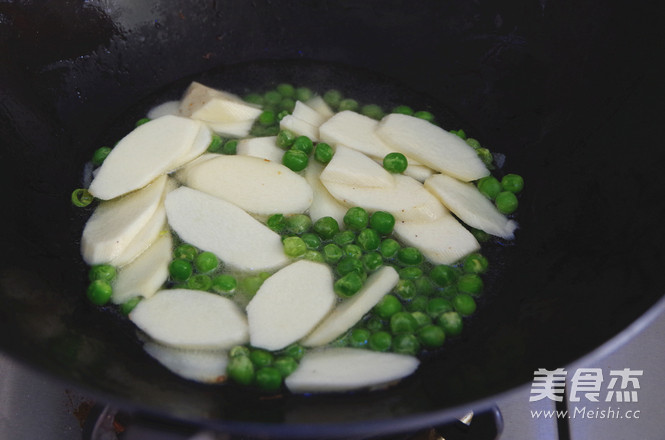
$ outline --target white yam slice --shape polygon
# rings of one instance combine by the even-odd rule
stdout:
[[[325,183],[331,182],[362,187],[370,187],[391,188],[396,184],[392,174],[387,171],[380,165],[364,154],[341,145],[337,145],[334,155],[321,174],[320,178]]]
[[[428,178],[434,174],[434,171],[430,168],[426,166],[422,165],[412,165],[410,162],[403,174],[411,177],[420,182],[425,182]]]
[[[150,109],[147,114],[146,117],[150,119],[155,119],[163,116],[170,115],[179,115],[180,100],[174,100],[172,101],[168,101],[158,105]]]
[[[289,390],[294,393],[323,392],[342,392],[366,388],[373,388],[385,386],[412,374],[418,368],[419,360],[415,357],[401,354],[376,352],[368,350],[343,347],[337,347],[312,351],[305,354],[296,370],[284,380]]]
[[[399,280],[399,275],[393,267],[384,266],[368,277],[361,290],[352,297],[342,302],[306,337],[300,342],[306,346],[320,346],[329,343],[353,326],[380,301],[383,296],[392,290]]]
[[[424,223],[420,222],[399,221],[395,223],[394,233],[398,239],[409,246],[417,247],[429,261],[435,264],[452,264],[467,255],[480,249],[480,245],[472,234],[450,214],[433,221]]]
[[[147,223],[154,214],[162,200],[167,181],[167,176],[163,175],[148,186],[120,198],[113,200],[101,202],[86,223],[82,234],[81,245],[81,250],[84,261],[90,265],[107,263],[118,257]]]
[[[410,177],[402,175],[394,175],[395,185],[391,188],[377,188],[361,187],[330,182],[322,182],[330,194],[347,207],[361,206],[370,212],[379,211],[386,211],[392,214],[398,220],[421,221],[431,221],[441,217],[448,212],[439,200],[426,190],[421,183]]]
[[[306,136],[310,138],[311,140],[316,141],[320,138],[318,127],[311,124],[292,115],[286,115],[280,122],[280,129],[284,130],[285,129],[289,130],[299,135]]]
[[[234,94],[209,87],[195,81],[193,81],[183,95],[180,104],[179,111],[181,115],[198,119],[223,122],[232,120],[255,119],[262,112],[259,108],[251,104],[245,102],[238,96]],[[222,115],[223,120],[216,114],[215,109],[220,102],[229,102],[233,104],[240,104],[250,109],[248,110],[239,106],[237,112],[231,111],[230,115],[237,115],[232,117]],[[249,112],[243,114],[241,110]]]
[[[514,238],[514,232],[517,227],[517,223],[503,215],[488,198],[481,193],[473,183],[462,182],[452,177],[441,174],[437,174],[429,178],[425,183],[425,187],[441,200],[443,204],[468,225],[486,232],[492,235],[508,239]]]
[[[260,137],[244,139],[238,142],[237,147],[237,155],[242,155],[255,157],[269,160],[280,164],[285,151],[276,145],[276,136],[270,136],[268,137]]]
[[[334,111],[330,107],[323,99],[321,96],[315,96],[307,100],[305,104],[320,114],[326,120],[334,115]]]
[[[315,127],[318,127],[325,122],[328,118],[301,101],[296,101],[292,116],[305,122]]]
[[[243,271],[268,271],[284,266],[290,260],[284,253],[280,236],[234,204],[196,190],[183,186],[171,192],[166,196],[165,205],[169,224],[182,240],[203,250],[213,252],[231,269]]]
[[[169,230],[166,221],[166,212],[162,203],[157,208],[155,212],[145,225],[130,242],[120,255],[108,262],[115,267],[121,267],[127,264],[133,260],[143,252],[150,247],[150,245],[156,241],[161,232]]]
[[[155,341],[168,346],[195,349],[227,349],[235,345],[240,345],[248,342],[248,327],[245,315],[232,300],[209,292],[186,289],[168,289],[159,291],[153,296],[138,303],[129,316],[130,320]]]
[[[173,174],[173,176],[179,183],[185,184],[189,176],[190,171],[194,169],[197,165],[205,161],[216,158],[221,155],[217,153],[204,153],[198,157],[176,170]]]
[[[333,273],[327,265],[306,260],[300,260],[282,269],[266,279],[246,308],[249,323],[250,341],[251,345],[269,350],[279,350],[294,342],[299,340],[307,334],[329,313],[336,301],[337,297],[333,290]]]
[[[121,304],[135,297],[141,297],[148,298],[154,295],[162,286],[168,277],[168,266],[172,258],[172,241],[171,234],[165,230],[148,248],[129,263],[118,270],[117,277],[113,284],[113,290],[111,301],[116,304]]]
[[[211,142],[212,138],[212,132],[205,124],[201,124],[199,131],[193,142],[191,147],[188,152],[187,152],[173,163],[170,168],[172,170],[176,169],[193,160],[205,153]]]
[[[205,122],[209,128],[213,130],[217,134],[224,137],[239,138],[245,137],[249,134],[254,123],[254,120],[243,120],[245,121],[222,122]]]
[[[169,370],[183,378],[204,383],[223,383],[226,379],[226,369],[229,359],[227,350],[189,350],[170,347],[149,341],[143,345],[144,350]]]
[[[190,119],[168,115],[150,121],[139,126],[118,142],[104,161],[89,188],[90,193],[101,200],[108,200],[143,187],[159,176],[172,170],[177,162],[189,152],[201,129],[201,123]]]
[[[376,134],[394,150],[413,158],[435,170],[455,177],[464,181],[472,181],[488,175],[488,170],[473,148],[466,144],[466,142],[457,136],[427,121],[416,117],[400,114],[391,114],[384,117],[378,125]]]
[[[286,214],[302,213],[308,209],[312,201],[312,190],[304,178],[281,164],[255,157],[238,155],[219,155],[219,157],[204,161],[188,171],[186,185],[190,187],[230,202],[251,213],[262,215],[268,215],[277,213]]]
[[[341,204],[330,194],[320,180],[320,175],[324,168],[323,165],[315,161],[311,161],[308,165],[305,171],[305,178],[313,190],[313,199],[309,209],[309,215],[314,222],[323,217],[331,217],[337,220],[338,224],[343,225],[343,218],[349,208]]]
[[[319,127],[319,135],[321,140],[332,145],[336,145],[340,144],[374,157],[382,158],[387,154],[393,151],[382,139],[377,136],[376,129],[378,125],[378,121],[358,113],[347,110],[336,114]]]

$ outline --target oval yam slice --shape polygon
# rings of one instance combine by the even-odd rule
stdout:
[[[187,379],[204,383],[220,383],[226,381],[226,370],[229,358],[227,350],[192,350],[170,347],[149,341],[143,345],[144,350],[151,356],[172,372]]]

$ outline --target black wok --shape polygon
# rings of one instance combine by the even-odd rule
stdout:
[[[197,1],[0,2],[0,124],[3,201],[2,262],[0,266],[0,348],[27,364],[130,409],[234,431],[290,436],[382,433],[435,425],[457,414],[459,407],[484,407],[495,395],[531,381],[535,369],[562,366],[602,345],[649,309],[663,293],[663,182],[661,134],[663,92],[661,63],[663,43],[659,10],[648,2],[632,2],[629,9],[599,1],[490,1],[237,2]],[[237,88],[284,81],[334,87],[386,104],[407,102],[435,112],[446,129],[462,128],[494,151],[506,154],[505,171],[521,173],[527,180],[518,219],[521,226],[515,243],[490,249],[494,278],[460,338],[451,338],[441,352],[425,360],[416,375],[385,391],[341,395],[285,396],[269,399],[229,386],[205,386],[178,379],[143,353],[132,326],[109,310],[96,309],[85,300],[85,268],[79,258],[78,239],[86,215],[69,204],[70,191],[81,185],[82,167],[97,147],[118,138],[152,103],[177,96],[193,78]]]

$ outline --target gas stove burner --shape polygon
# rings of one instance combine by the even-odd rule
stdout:
[[[269,437],[256,437],[218,432],[203,429],[197,426],[180,424],[168,421],[162,421],[143,416],[132,415],[119,411],[108,405],[94,405],[90,411],[83,427],[82,440],[269,440]],[[500,411],[496,406],[488,410],[478,413],[470,412],[459,419],[443,425],[412,432],[389,435],[343,438],[339,440],[487,440],[493,440],[498,439],[503,427],[503,421]],[[323,430],[319,439],[325,439],[327,434]]]

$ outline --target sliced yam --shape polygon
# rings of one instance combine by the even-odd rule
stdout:
[[[144,350],[151,356],[172,372],[183,378],[199,382],[212,384],[225,382],[226,378],[226,370],[229,358],[227,350],[190,350],[171,347],[148,341],[143,346]]]
[[[292,116],[305,122],[313,126],[317,127],[324,123],[328,118],[306,104],[300,101],[296,101]]]
[[[317,95],[313,97],[306,101],[306,105],[314,110],[322,116],[326,120],[334,115],[334,111],[330,107],[324,100],[322,97]]]
[[[152,245],[157,240],[161,233],[168,230],[168,226],[166,222],[166,212],[163,204],[160,204],[153,215],[145,225],[130,242],[120,255],[110,261],[109,264],[116,267],[121,267],[129,263]]]
[[[281,164],[257,157],[237,155],[220,155],[216,158],[201,162],[195,167],[188,171],[186,185],[192,188],[220,198],[232,203],[251,213],[261,215],[302,213],[308,209],[312,201],[312,189],[304,178]]]
[[[199,135],[202,123],[191,119],[168,115],[150,121],[139,126],[118,142],[104,161],[89,188],[90,193],[101,200],[109,200],[143,187],[161,175],[172,170],[175,164],[189,152],[195,140]]]
[[[248,136],[254,123],[254,120],[246,120],[248,121],[225,122],[205,122],[206,125],[214,132],[222,137],[237,138]]]
[[[219,123],[228,123],[244,121],[253,121],[262,113],[261,109],[251,104],[223,98],[214,97],[196,110],[192,112],[190,118],[206,122]]]
[[[377,136],[376,129],[378,125],[378,121],[358,113],[347,110],[336,114],[319,127],[319,135],[321,140],[332,145],[343,145],[368,155],[380,158],[393,151],[382,139]]]
[[[379,211],[386,211],[392,214],[397,220],[414,221],[431,221],[443,216],[448,212],[438,199],[426,190],[421,183],[410,177],[402,175],[394,175],[395,185],[391,188],[379,188],[361,187],[330,182],[322,182],[330,194],[346,207],[361,206],[370,212]]]
[[[172,175],[179,183],[186,184],[190,171],[194,169],[197,165],[205,161],[216,158],[221,155],[217,153],[204,153],[198,157],[176,170]]]
[[[428,178],[434,174],[434,171],[430,168],[426,166],[422,165],[415,165],[409,164],[403,174],[418,180],[420,182],[425,182]]]
[[[284,130],[285,129],[289,130],[299,135],[306,136],[310,138],[311,140],[316,141],[320,138],[318,127],[311,124],[292,115],[286,115],[280,122],[280,129]]]
[[[474,184],[462,182],[452,177],[438,174],[429,178],[425,183],[425,187],[441,200],[443,204],[468,225],[486,232],[492,235],[508,239],[514,238],[514,232],[517,227],[517,223],[503,215],[488,198],[481,193]]]
[[[209,292],[186,289],[168,289],[159,291],[152,297],[139,302],[129,315],[130,320],[155,341],[168,346],[193,349],[227,349],[235,345],[245,344],[248,340],[248,329],[246,316],[232,300]]]
[[[445,173],[464,181],[476,180],[489,174],[488,170],[473,148],[466,144],[466,142],[457,136],[425,120],[416,117],[400,114],[391,114],[384,117],[378,125],[376,134],[389,145],[391,149],[402,153],[437,171]]]
[[[386,386],[414,373],[419,365],[419,361],[416,357],[393,353],[384,353],[361,349],[341,347],[316,350],[306,353],[296,370],[284,380],[288,389],[294,393],[325,392],[342,392],[368,388],[373,388]]]
[[[199,131],[192,144],[191,148],[184,155],[179,158],[170,166],[170,170],[175,170],[190,162],[205,153],[212,140],[212,133],[209,127],[204,124],[201,124]]]
[[[198,82],[193,81],[184,93],[180,101],[179,114],[185,116],[189,117],[194,113],[203,107],[207,103],[214,99],[238,102],[243,104],[243,100],[238,96],[231,93],[206,86]]]
[[[86,223],[82,234],[81,245],[81,250],[84,261],[90,265],[107,263],[121,255],[134,238],[149,221],[161,203],[168,179],[166,175],[162,175],[149,185],[117,199],[101,202]]]
[[[480,245],[472,234],[450,214],[430,222],[397,221],[394,228],[394,233],[398,239],[408,246],[417,247],[432,264],[452,264],[467,255],[480,249]]]
[[[311,331],[330,311],[335,303],[337,297],[333,290],[333,273],[327,265],[306,260],[300,260],[280,270],[265,280],[246,308],[249,323],[250,345],[269,350],[279,350],[294,342],[298,341]]]
[[[309,215],[314,222],[323,217],[332,217],[341,225],[343,225],[343,218],[346,213],[348,208],[337,201],[328,191],[324,185],[320,182],[320,175],[324,168],[323,165],[316,161],[310,161],[305,171],[305,178],[313,190],[313,198],[309,210]]]
[[[172,115],[176,116],[179,115],[180,100],[174,100],[172,101],[168,101],[158,105],[150,109],[147,114],[146,117],[150,119],[156,119],[160,117],[168,115]]]
[[[399,280],[399,275],[393,267],[384,266],[368,277],[361,290],[352,297],[342,302],[306,337],[300,342],[304,345],[314,347],[324,345],[334,340],[360,321],[364,315],[370,311],[380,300],[386,294],[390,292]]]
[[[121,304],[135,297],[150,298],[160,289],[169,276],[168,266],[172,258],[172,241],[171,234],[166,230],[144,251],[129,263],[119,269],[113,285],[113,290],[111,301],[115,304]]]
[[[277,146],[276,141],[276,136],[270,136],[268,137],[259,137],[240,140],[237,146],[237,155],[251,156],[268,160],[278,163],[281,163],[285,150]]]
[[[280,236],[237,206],[214,196],[183,186],[167,194],[165,204],[169,224],[182,240],[203,250],[212,252],[222,260],[229,269],[244,271],[270,271],[286,265],[290,259],[284,254]]]
[[[335,153],[330,161],[320,175],[320,179],[325,183],[331,182],[362,187],[368,187],[391,188],[396,184],[392,174],[387,171],[380,165],[364,154],[342,145],[338,145],[335,149]]]

